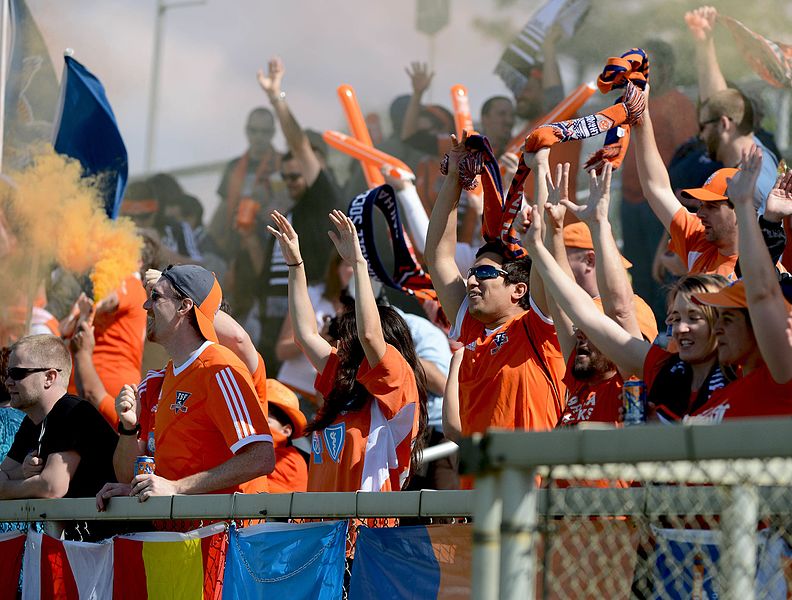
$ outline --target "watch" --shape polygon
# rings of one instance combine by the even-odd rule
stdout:
[[[140,423],[137,423],[133,429],[126,429],[120,421],[119,422],[117,428],[118,433],[121,435],[131,436],[136,435],[141,431]]]

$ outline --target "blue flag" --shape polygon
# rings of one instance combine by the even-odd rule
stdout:
[[[78,160],[87,176],[97,176],[107,215],[113,220],[117,217],[126,185],[128,172],[127,152],[113,113],[101,82],[81,64],[73,58],[66,56],[64,74],[61,86],[61,102],[55,128],[54,148],[58,152]]]
[[[303,524],[271,523],[239,529],[232,527],[229,533],[229,543],[223,587],[223,598],[238,600],[268,599],[272,598],[287,599],[308,598],[322,600],[336,600],[342,596],[345,567],[345,552],[347,525],[346,520]]]
[[[386,600],[424,600],[453,597],[471,598],[470,574],[472,569],[472,530],[470,524],[410,526],[391,528],[359,528],[356,544],[356,551],[351,574],[349,600],[365,600],[372,598]]]

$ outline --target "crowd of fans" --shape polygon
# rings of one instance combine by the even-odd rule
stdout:
[[[618,170],[606,162],[588,173],[589,194],[576,194],[581,144],[572,140],[516,155],[507,151],[517,118],[532,124],[564,98],[556,56],[557,31],[544,38],[544,68],[535,71],[518,97],[493,96],[483,103],[479,124],[484,143],[470,132],[450,136],[455,120],[447,108],[422,102],[433,74],[419,62],[407,69],[413,94],[395,99],[390,109],[394,133],[379,146],[411,167],[416,179],[387,174],[415,250],[432,280],[437,303],[382,286],[371,276],[358,225],[345,213],[351,198],[367,189],[357,164],[344,184],[328,165],[325,141],[300,125],[289,107],[283,62],[275,58],[257,76],[271,107],[252,110],[246,123],[248,150],[227,165],[218,188],[220,205],[205,228],[202,202],[186,193],[174,178],[164,173],[129,185],[120,213],[136,222],[145,243],[138,273],[130,274],[112,295],[96,303],[77,286],[49,286],[51,300],[27,333],[2,353],[4,408],[0,408],[0,498],[96,496],[99,511],[114,497],[238,492],[379,491],[460,487],[454,456],[422,465],[421,449],[491,428],[543,430],[595,422],[623,425],[623,383],[639,379],[646,386],[646,420],[685,423],[792,414],[792,285],[780,260],[785,246],[784,222],[792,213],[792,176],[779,167],[779,151],[759,123],[757,103],[722,78],[713,39],[717,11],[706,6],[685,16],[696,46],[699,86],[696,104],[673,85],[673,49],[656,39],[643,45],[652,62],[651,79],[641,92],[647,108],[631,128],[628,151]],[[465,183],[465,170],[491,150],[502,172],[504,193],[512,180],[525,183],[524,207],[513,223],[517,239],[487,236],[487,200]],[[621,177],[621,250],[611,224],[611,181]],[[155,472],[135,472],[139,456],[154,457]],[[388,229],[376,220],[372,236],[390,245]],[[272,145],[278,127],[289,149],[283,154]],[[385,255],[386,268],[394,267],[395,256]]]

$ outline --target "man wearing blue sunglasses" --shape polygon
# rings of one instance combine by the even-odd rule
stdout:
[[[565,387],[562,382],[565,366],[552,321],[543,315],[549,314],[543,292],[537,292],[538,307],[529,293],[531,278],[530,259],[512,259],[503,243],[496,241],[488,242],[478,250],[474,264],[463,278],[455,262],[457,219],[457,207],[462,189],[459,179],[459,161],[466,156],[464,141],[453,138],[454,145],[449,155],[448,174],[433,209],[427,235],[425,257],[443,309],[454,325],[450,336],[465,346],[459,376],[459,423],[463,437],[494,427],[509,429],[540,430],[553,428],[562,414]]]

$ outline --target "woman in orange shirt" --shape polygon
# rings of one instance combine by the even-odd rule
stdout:
[[[426,425],[426,392],[425,375],[419,361],[406,323],[392,308],[377,305],[368,273],[368,266],[360,247],[355,225],[343,212],[335,210],[329,216],[336,230],[328,232],[341,257],[352,265],[356,294],[355,306],[338,317],[333,333],[337,340],[335,348],[319,334],[310,298],[297,234],[284,216],[274,210],[271,215],[276,227],[267,228],[277,238],[289,269],[289,310],[294,329],[295,340],[319,373],[315,386],[326,401],[306,430],[312,435],[308,482],[308,491],[389,491],[403,489],[422,443]]]

